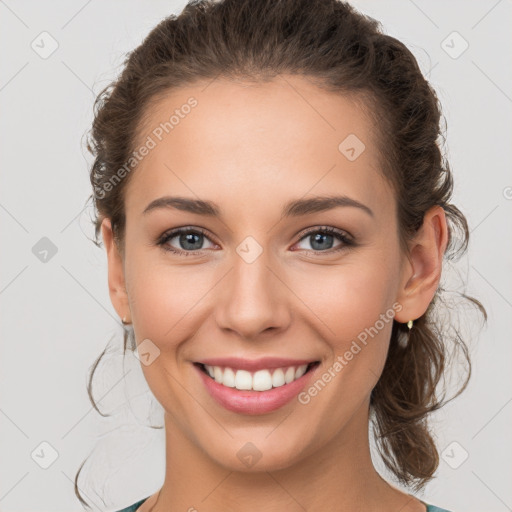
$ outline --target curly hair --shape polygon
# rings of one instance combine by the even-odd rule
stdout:
[[[95,211],[95,232],[97,245],[103,218],[110,218],[115,240],[122,253],[125,227],[124,191],[134,171],[126,172],[126,162],[130,160],[150,106],[172,89],[219,77],[263,83],[285,73],[304,77],[322,89],[355,98],[374,122],[382,174],[393,187],[397,204],[397,220],[401,249],[407,252],[409,241],[422,225],[425,213],[436,204],[445,210],[448,229],[448,243],[444,256],[445,261],[458,259],[468,248],[469,234],[466,218],[456,206],[450,203],[453,187],[452,172],[442,151],[441,108],[437,95],[423,75],[413,54],[402,42],[384,33],[379,22],[339,0],[193,0],[188,3],[179,15],[170,15],[153,28],[140,45],[127,55],[119,77],[99,93],[94,105],[94,119],[87,148],[95,157],[90,173]],[[471,363],[468,348],[458,329],[435,314],[443,302],[444,287],[439,286],[426,312],[416,320],[410,333],[405,325],[394,320],[388,353],[383,372],[370,397],[370,410],[379,451],[386,466],[401,483],[419,490],[432,478],[439,464],[439,454],[427,420],[428,415],[450,401],[439,390],[439,384],[449,367],[450,341],[456,352],[462,354],[465,377],[451,400],[466,388],[471,374]],[[478,300],[461,292],[462,297],[478,308],[487,322],[487,312]],[[88,390],[91,401],[98,412],[91,391],[91,380],[104,351],[96,361],[90,374]],[[132,332],[127,327],[124,331],[124,355]],[[85,504],[78,491],[77,482],[83,463],[75,477],[75,494]],[[403,338],[408,336],[410,341],[404,346]]]

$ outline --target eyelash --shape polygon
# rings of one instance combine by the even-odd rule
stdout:
[[[174,229],[163,234],[157,242],[157,245],[162,247],[163,250],[168,251],[181,256],[197,255],[202,250],[189,251],[185,251],[166,245],[168,241],[178,235],[185,234],[201,234],[211,241],[205,230],[198,228],[192,228],[188,227]],[[318,233],[323,233],[332,234],[344,244],[336,249],[324,251],[319,251],[307,250],[308,253],[321,254],[332,254],[356,245],[354,241],[350,238],[341,230],[328,226],[322,226],[322,227],[309,230],[302,233],[299,242],[308,236]]]

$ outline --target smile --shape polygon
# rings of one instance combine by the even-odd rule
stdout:
[[[278,409],[291,402],[306,386],[319,366],[321,361],[308,362],[303,360],[267,359],[252,361],[231,358],[225,359],[208,360],[209,364],[197,362],[193,364],[208,394],[220,405],[227,410],[241,414],[254,415],[269,413]]]
[[[297,380],[310,370],[317,362],[295,366],[282,367],[273,369],[263,369],[253,372],[241,369],[235,369],[228,367],[215,366],[200,364],[202,370],[218,383],[226,387],[233,388],[240,390],[265,391],[283,386]]]

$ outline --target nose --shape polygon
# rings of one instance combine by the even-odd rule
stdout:
[[[216,305],[215,318],[220,329],[236,333],[240,338],[253,341],[268,334],[275,335],[289,326],[291,316],[289,306],[290,295],[294,296],[287,286],[275,265],[271,267],[269,259],[264,253],[251,263],[236,255],[231,269],[224,278],[221,286],[222,290]]]

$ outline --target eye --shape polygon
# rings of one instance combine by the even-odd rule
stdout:
[[[165,250],[182,256],[186,256],[202,254],[204,239],[208,240],[215,248],[215,243],[211,241],[204,230],[200,228],[187,227],[185,228],[177,228],[164,233],[156,243]],[[335,253],[356,244],[351,237],[341,230],[327,226],[319,228],[311,229],[302,234],[301,240],[309,240],[311,244],[312,249],[306,248],[306,251],[315,253],[328,254]],[[338,239],[342,243],[338,248],[332,249],[332,244],[334,239]],[[178,247],[171,244],[172,239],[177,239]]]
[[[186,228],[177,228],[167,232],[157,241],[157,245],[161,246],[165,250],[181,255],[186,256],[196,253],[200,253],[204,249],[202,246],[204,239],[211,240],[206,236],[206,232],[200,228],[194,228],[188,227]],[[177,244],[184,249],[174,247],[169,243],[177,237]]]
[[[344,232],[338,229],[327,226],[313,229],[303,233],[301,240],[309,240],[313,249],[305,249],[309,252],[334,253],[342,250],[348,247],[355,245],[354,241]],[[337,239],[342,242],[340,246],[332,250],[332,244],[334,239]]]

